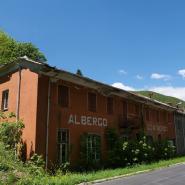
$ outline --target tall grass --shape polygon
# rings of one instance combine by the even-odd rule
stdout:
[[[2,143],[0,143],[0,185],[7,185],[11,184],[24,185],[73,185],[78,184],[82,182],[85,182],[117,176],[136,173],[140,171],[158,169],[156,168],[165,167],[174,164],[185,162],[185,157],[180,157],[169,160],[160,161],[155,163],[138,165],[124,168],[110,169],[96,171],[92,172],[84,173],[68,173],[64,175],[59,171],[56,175],[52,176],[45,172],[41,169],[33,165],[27,164],[22,163],[22,162],[15,158],[14,153],[11,151],[7,151]]]

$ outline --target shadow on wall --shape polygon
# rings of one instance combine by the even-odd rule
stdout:
[[[27,153],[28,149],[27,151],[27,145],[26,141],[24,141],[22,140],[19,147],[18,148],[18,156],[20,156],[20,158],[23,162],[27,162],[25,161],[29,158],[31,158],[32,157],[34,153],[33,148],[33,144],[31,141],[30,154],[29,152],[29,157],[27,158]]]

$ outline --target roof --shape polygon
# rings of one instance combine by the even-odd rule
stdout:
[[[177,108],[167,104],[158,101],[141,95],[136,94],[133,92],[128,91],[114,87],[110,85],[100,82],[94,80],[83,76],[77,75],[73,73],[60,69],[51,66],[45,63],[37,62],[30,59],[25,56],[20,58],[16,61],[11,63],[0,66],[0,77],[4,76],[17,70],[21,67],[22,68],[29,68],[30,70],[31,71],[36,73],[45,75],[49,77],[54,81],[60,79],[71,82],[75,84],[80,85],[97,90],[100,93],[106,96],[114,95],[126,98],[145,104],[157,107],[162,109],[166,109],[170,111],[175,111],[178,109]]]

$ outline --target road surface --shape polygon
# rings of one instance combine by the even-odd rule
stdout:
[[[162,169],[149,172],[136,175],[117,179],[104,182],[95,184],[98,185],[185,185],[185,164],[182,164],[178,165]]]

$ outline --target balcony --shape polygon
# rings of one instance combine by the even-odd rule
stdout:
[[[128,117],[128,118],[124,116],[119,116],[119,128],[123,128],[125,129],[129,128],[134,130],[135,129],[140,129],[142,127],[142,123],[141,118],[133,117]]]

